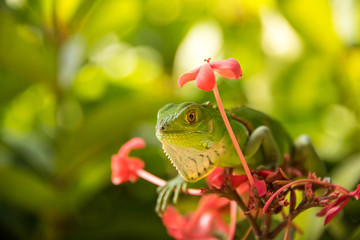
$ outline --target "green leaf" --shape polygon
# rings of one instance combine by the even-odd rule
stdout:
[[[42,34],[40,30],[34,26],[28,25],[22,25],[16,22],[13,16],[6,14],[0,10],[0,65],[6,68],[10,72],[19,77],[31,82],[39,81],[50,82],[53,76],[52,74],[54,70],[54,60],[51,49],[46,49],[42,42]],[[45,50],[51,50],[49,51],[43,51]]]
[[[29,170],[13,167],[7,168],[0,168],[0,198],[22,209],[35,213],[44,213],[56,207],[55,200],[56,202],[56,195],[51,185],[45,180],[41,179],[35,175]]]

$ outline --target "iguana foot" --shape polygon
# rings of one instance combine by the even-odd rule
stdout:
[[[185,192],[187,188],[187,184],[188,184],[179,174],[178,176],[168,181],[167,182],[164,186],[158,187],[157,191],[159,195],[157,201],[155,211],[160,215],[165,212],[166,207],[173,191],[174,191],[173,203],[177,203],[179,197],[180,191],[181,191]]]

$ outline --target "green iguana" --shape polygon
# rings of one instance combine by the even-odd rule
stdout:
[[[177,202],[180,190],[185,191],[189,182],[195,182],[207,176],[216,167],[226,167],[235,168],[239,173],[244,172],[240,161],[220,114],[219,110],[208,103],[200,104],[187,102],[180,104],[168,104],[159,110],[156,128],[156,136],[162,144],[164,151],[180,174],[158,190],[159,194],[156,210],[160,215],[164,211],[171,194],[175,189],[174,203]],[[250,169],[275,169],[283,164],[285,153],[289,156],[292,163],[301,163],[307,170],[323,169],[315,152],[309,137],[305,135],[300,136],[294,143],[280,123],[263,113],[247,107],[238,107],[227,111],[228,118]]]

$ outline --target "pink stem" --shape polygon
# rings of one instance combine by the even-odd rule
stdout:
[[[237,205],[236,201],[231,201],[230,204],[230,219],[231,217],[230,223],[229,236],[229,240],[233,240],[235,234],[236,226],[237,209]]]
[[[234,133],[232,129],[224,109],[217,86],[215,83],[215,86],[213,90],[221,115],[223,119],[228,132],[235,148],[240,159],[246,174],[252,190],[256,189],[253,178],[251,174],[250,170],[247,164],[244,156],[237,141]]]
[[[203,192],[199,189],[195,189],[189,188],[191,189],[187,189],[186,192],[187,194],[201,196],[199,195],[203,195]]]
[[[287,184],[282,187],[273,194],[268,200],[264,206],[263,211],[263,213],[265,213],[267,209],[275,197],[278,195],[285,189],[296,184],[302,183],[311,182],[323,185],[326,185],[330,183],[323,182],[315,179],[302,179],[300,180],[294,181]],[[345,189],[340,189],[343,190],[347,190]],[[337,185],[336,186],[337,188]]]
[[[142,169],[137,169],[136,171],[137,175],[145,180],[154,184],[158,186],[164,186],[166,183],[166,181],[146,171]],[[187,194],[194,195],[202,195],[202,191],[199,189],[187,189],[186,192]]]
[[[136,174],[137,172],[137,175],[145,180],[154,184],[158,186],[164,186],[166,183],[166,181],[146,171],[142,169],[137,169]]]

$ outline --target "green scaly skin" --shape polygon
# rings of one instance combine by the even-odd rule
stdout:
[[[207,103],[203,104],[191,103],[184,103],[180,104],[168,104],[159,110],[156,128],[156,136],[162,144],[164,151],[178,171],[181,176],[169,181],[166,185],[158,189],[159,195],[156,210],[160,215],[164,211],[171,193],[175,190],[174,199],[176,203],[180,190],[185,190],[187,186],[187,182],[195,182],[207,176],[216,167],[228,167],[233,168],[239,173],[243,173],[243,169],[239,158],[233,145],[220,114],[219,110]],[[227,112],[230,123],[250,169],[274,169],[282,164],[284,154],[288,154],[290,158],[299,161],[305,161],[312,153],[308,154],[307,152],[312,146],[310,142],[301,143],[301,154],[296,153],[296,148],[291,139],[280,123],[265,114],[247,107],[240,107],[226,111]]]

